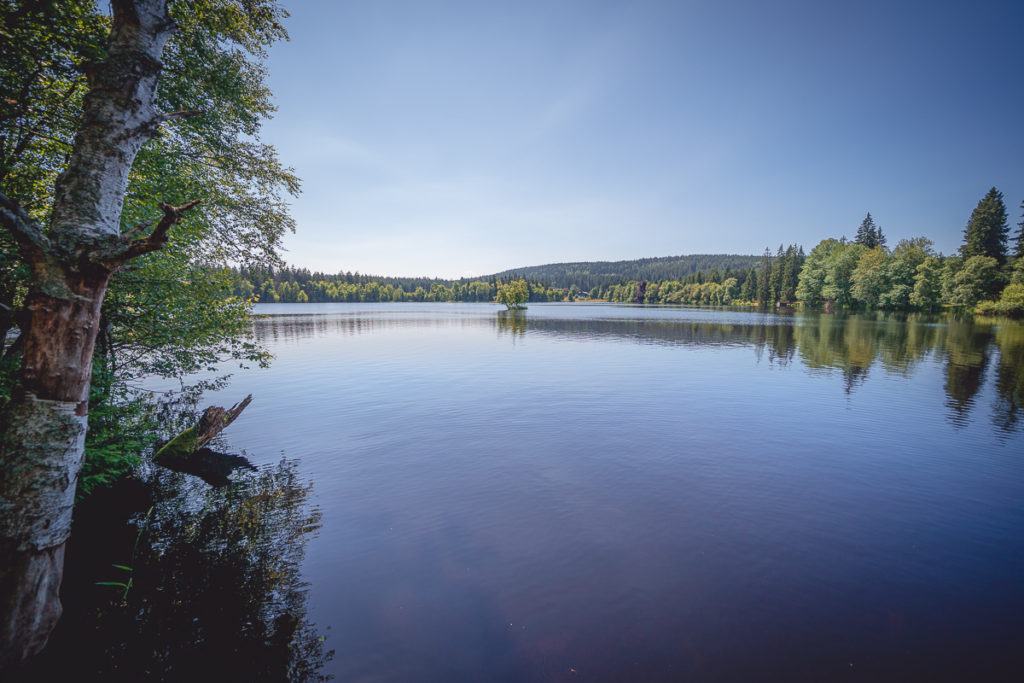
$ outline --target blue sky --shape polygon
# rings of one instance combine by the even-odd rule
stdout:
[[[303,179],[304,192],[292,205],[299,231],[285,239],[288,262],[328,272],[347,270],[386,275],[460,277],[549,262],[622,259],[694,253],[756,253],[780,243],[801,243],[808,249],[825,237],[853,234],[869,210],[891,241],[925,234],[946,254],[956,250],[971,209],[992,185],[1004,192],[1015,233],[1024,197],[1024,2],[635,1],[455,2],[285,0],[291,41],[272,48],[268,68],[279,111],[263,135]]]

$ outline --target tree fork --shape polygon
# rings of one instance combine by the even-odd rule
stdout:
[[[154,106],[164,44],[176,28],[167,11],[167,0],[112,0],[113,18],[107,59],[87,66],[89,89],[83,102],[83,116],[66,170],[57,181],[48,231],[34,224],[14,199],[0,194],[0,219],[16,239],[30,270],[26,323],[18,340],[23,354],[19,383],[0,421],[0,599],[0,673],[42,650],[61,612],[59,593],[63,568],[64,545],[70,534],[75,487],[84,455],[92,358],[100,323],[100,311],[110,276],[128,260],[163,247],[169,231],[196,202],[177,207],[160,203],[164,216],[148,236],[140,237],[148,225],[121,234],[121,212],[129,171],[140,148],[164,122],[202,113],[193,110],[160,114]]]

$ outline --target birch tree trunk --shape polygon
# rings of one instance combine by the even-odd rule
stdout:
[[[99,326],[101,305],[111,274],[129,259],[159,248],[166,242],[168,230],[193,203],[177,208],[160,203],[164,215],[155,227],[147,223],[122,234],[120,227],[122,205],[131,167],[141,146],[155,135],[162,122],[199,112],[158,113],[155,106],[162,51],[175,26],[167,11],[167,0],[114,0],[108,56],[86,68],[89,89],[83,104],[83,115],[67,167],[56,184],[52,211],[47,229],[34,224],[15,199],[0,195],[0,218],[15,237],[31,272],[26,308],[28,317],[21,330],[22,356],[19,384],[0,423],[0,657],[0,672],[41,651],[60,615],[59,591],[62,577],[64,546],[69,536],[76,481],[83,461],[93,351]]]

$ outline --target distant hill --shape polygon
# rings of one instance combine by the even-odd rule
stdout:
[[[746,270],[759,264],[761,256],[721,254],[701,254],[697,255],[674,256],[631,260],[561,263],[510,269],[484,278],[494,277],[498,279],[519,276],[535,281],[541,281],[553,287],[567,288],[575,284],[580,289],[586,291],[600,285],[612,284],[624,281],[656,280],[678,280],[698,272]]]

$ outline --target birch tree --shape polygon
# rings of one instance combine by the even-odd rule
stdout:
[[[18,315],[20,366],[16,384],[0,420],[0,612],[0,671],[41,650],[60,614],[59,592],[65,543],[70,533],[72,503],[83,456],[93,355],[107,286],[124,265],[163,250],[186,214],[208,229],[189,244],[223,258],[259,252],[270,258],[288,220],[273,220],[282,207],[276,190],[295,191],[294,178],[278,166],[273,151],[253,140],[260,118],[270,110],[261,70],[246,61],[262,55],[263,46],[284,35],[273,0],[230,3],[206,0],[169,6],[168,0],[112,0],[110,17],[99,14],[92,2],[41,3],[4,1],[4,56],[33,48],[31,41],[12,37],[38,7],[56,14],[64,29],[41,43],[42,48],[109,26],[108,36],[96,46],[85,40],[84,59],[68,66],[67,89],[53,102],[54,87],[42,88],[50,99],[33,96],[39,82],[53,86],[56,60],[25,59],[41,68],[25,72],[23,93],[7,88],[19,75],[4,74],[4,104],[20,109],[20,119],[2,112],[0,219],[5,235],[17,245],[17,269],[26,276]],[[11,173],[11,154],[34,173]],[[228,91],[239,106],[221,107]],[[56,141],[57,154],[44,146],[46,140]],[[154,217],[135,222],[143,212]],[[191,106],[166,106],[179,101]]]

